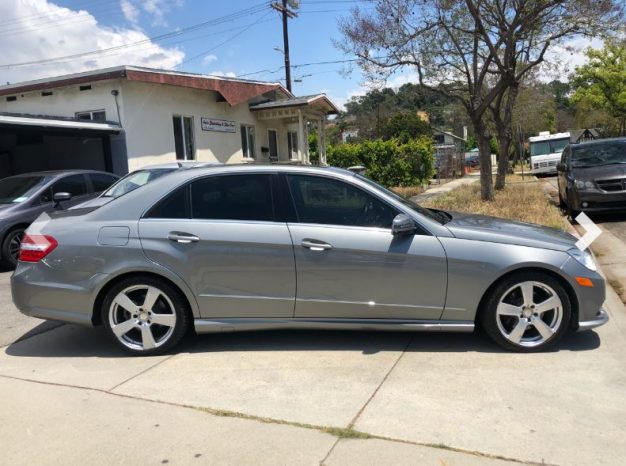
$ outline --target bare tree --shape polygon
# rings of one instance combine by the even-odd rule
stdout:
[[[339,22],[339,26],[346,40],[341,46],[345,52],[356,54],[359,64],[369,77],[375,79],[385,78],[402,68],[414,67],[420,84],[457,99],[465,109],[472,123],[479,148],[481,167],[481,199],[493,200],[492,171],[487,120],[497,114],[502,124],[501,128],[505,136],[511,132],[512,110],[517,93],[516,89],[526,73],[544,62],[547,50],[554,44],[577,35],[592,34],[612,23],[622,21],[623,7],[621,0],[432,0],[373,0],[374,10],[353,9],[349,18]],[[506,147],[500,147],[500,151],[506,150],[506,157],[500,157],[503,168],[501,182],[503,187],[508,161],[510,138]]]

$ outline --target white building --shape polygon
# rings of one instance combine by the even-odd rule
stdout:
[[[40,80],[0,86],[0,177],[11,174],[50,169],[83,168],[103,169],[121,174],[145,165],[183,160],[229,163],[254,162],[262,163],[275,162],[309,163],[307,129],[312,121],[320,133],[320,162],[325,163],[324,136],[323,131],[326,115],[336,113],[338,109],[324,94],[297,98],[279,84],[124,66]]]

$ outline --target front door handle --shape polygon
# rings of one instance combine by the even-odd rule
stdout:
[[[186,244],[199,241],[199,237],[195,235],[189,233],[176,231],[173,231],[169,233],[167,238],[171,241]]]
[[[321,251],[333,249],[331,245],[318,240],[312,239],[303,239],[301,243],[302,247],[309,249],[313,251]]]

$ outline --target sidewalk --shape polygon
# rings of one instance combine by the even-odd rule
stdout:
[[[472,184],[479,180],[479,174],[470,174],[442,185],[436,185],[430,188],[418,195],[411,197],[411,200],[419,204],[424,201],[451,191],[460,186]]]

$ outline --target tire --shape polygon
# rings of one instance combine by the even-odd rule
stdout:
[[[573,209],[572,206],[573,203],[570,195],[568,191],[567,196],[567,198],[565,211],[567,216],[572,224],[577,224],[576,217],[579,215],[580,211]]]
[[[571,317],[571,305],[568,294],[558,280],[547,274],[540,272],[520,272],[503,279],[491,290],[480,312],[480,322],[484,330],[495,343],[507,350],[519,352],[533,352],[542,351],[558,342],[568,330]]]
[[[2,261],[2,265],[13,270],[16,266],[18,261],[19,251],[19,247],[21,243],[21,239],[25,231],[25,228],[19,227],[11,230],[6,234],[2,242],[1,249]]]
[[[107,333],[116,344],[129,354],[138,355],[154,355],[166,353],[177,345],[188,330],[191,320],[188,303],[178,290],[165,281],[154,277],[146,276],[137,276],[124,279],[114,285],[106,294],[101,307],[101,318]]]

